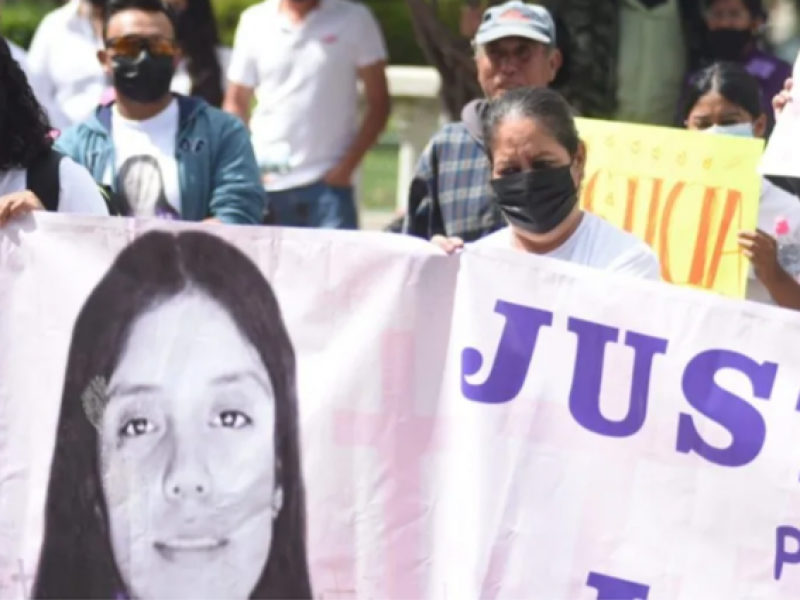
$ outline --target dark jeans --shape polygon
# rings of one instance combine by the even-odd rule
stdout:
[[[271,217],[279,226],[337,229],[358,229],[358,220],[353,187],[333,187],[321,181],[310,185],[281,191],[270,191],[268,194]]]

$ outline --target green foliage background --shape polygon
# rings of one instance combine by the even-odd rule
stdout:
[[[416,65],[425,64],[424,56],[418,47],[414,36],[409,12],[403,0],[361,0],[371,8],[382,26],[389,50],[391,62],[395,64]],[[38,23],[44,15],[59,4],[38,0],[6,0],[2,10],[0,25],[4,36],[27,49]],[[220,32],[224,43],[230,46],[241,11],[262,0],[212,0],[217,15]],[[438,0],[438,8],[441,18],[453,29],[457,28],[459,9],[462,0]]]
[[[395,208],[397,181],[398,147],[395,133],[390,126],[381,143],[368,154],[363,165],[360,205],[368,214],[389,215],[384,220],[388,222]],[[410,15],[404,0],[358,0],[369,6],[380,23],[386,39],[391,62],[400,65],[425,65],[425,59],[415,40]],[[0,29],[6,37],[24,48],[28,47],[38,24],[44,15],[61,4],[60,0],[5,0],[0,18]],[[212,0],[216,13],[221,36],[224,44],[231,45],[241,12],[246,8],[263,0]],[[436,0],[440,17],[455,32],[458,24],[459,12],[464,0]],[[265,39],[265,47],[270,42]]]

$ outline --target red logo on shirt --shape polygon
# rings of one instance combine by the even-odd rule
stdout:
[[[335,43],[338,39],[338,38],[335,34],[331,34],[322,38],[322,42],[326,44],[331,44]]]

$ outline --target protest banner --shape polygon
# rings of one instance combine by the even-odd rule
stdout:
[[[757,170],[763,148],[763,141],[656,127],[583,119],[577,119],[579,131],[588,148],[588,157],[581,199],[584,208],[637,235],[649,244],[660,257],[663,279],[676,284],[713,290],[732,297],[744,297],[749,264],[738,249],[737,236],[741,230],[755,230],[757,220],[761,183]]]
[[[449,258],[421,240],[378,234],[213,226],[35,215],[0,232],[0,598],[296,597],[313,589],[313,598],[512,598],[647,599],[795,598],[800,581],[800,504],[794,501],[799,469],[800,315],[658,282],[639,281],[503,249],[471,248]]]
[[[426,462],[443,365],[423,358],[445,354],[457,265],[428,243],[399,236],[329,233],[267,228],[170,226],[171,235],[153,235],[157,222],[43,216],[0,230],[0,562],[0,598],[302,598],[312,571],[314,598],[421,597],[431,518],[420,495],[428,493]],[[301,433],[302,470],[297,463],[297,409]]]
[[[800,317],[794,313],[655,282],[627,280],[540,257],[483,249],[462,256],[441,412],[448,424],[441,447],[434,585],[447,582],[451,597],[488,598],[670,599],[790,598],[800,586],[800,462],[798,405],[800,352],[793,340],[800,332]]]

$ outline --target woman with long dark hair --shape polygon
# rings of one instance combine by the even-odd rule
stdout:
[[[37,100],[22,68],[13,57],[7,41],[0,37],[0,225],[7,223],[10,219],[34,210],[47,209],[60,212],[107,215],[108,210],[96,184],[88,172],[68,158],[62,157],[52,150],[51,128],[47,115]]]
[[[155,231],[143,235],[124,249],[87,299],[74,324],[46,503],[45,532],[34,590],[34,598],[188,598],[311,598],[305,543],[305,508],[299,442],[294,353],[275,294],[258,269],[242,252],[215,235],[198,231],[171,233]]]
[[[750,300],[772,304],[800,311],[800,199],[763,178],[761,188],[757,230],[740,232],[739,244],[752,266],[745,296]],[[763,109],[760,83],[741,64],[724,62],[712,65],[701,72],[689,85],[681,114],[686,129],[721,135],[751,138],[765,138],[768,125],[768,116]]]
[[[189,89],[175,89],[182,85],[179,70],[173,83],[173,90],[193,96],[202,98],[211,105],[220,108],[223,100],[223,74],[219,56],[220,38],[211,0],[167,0],[168,4],[172,7],[176,15],[176,36],[185,61],[182,67],[188,75]]]

